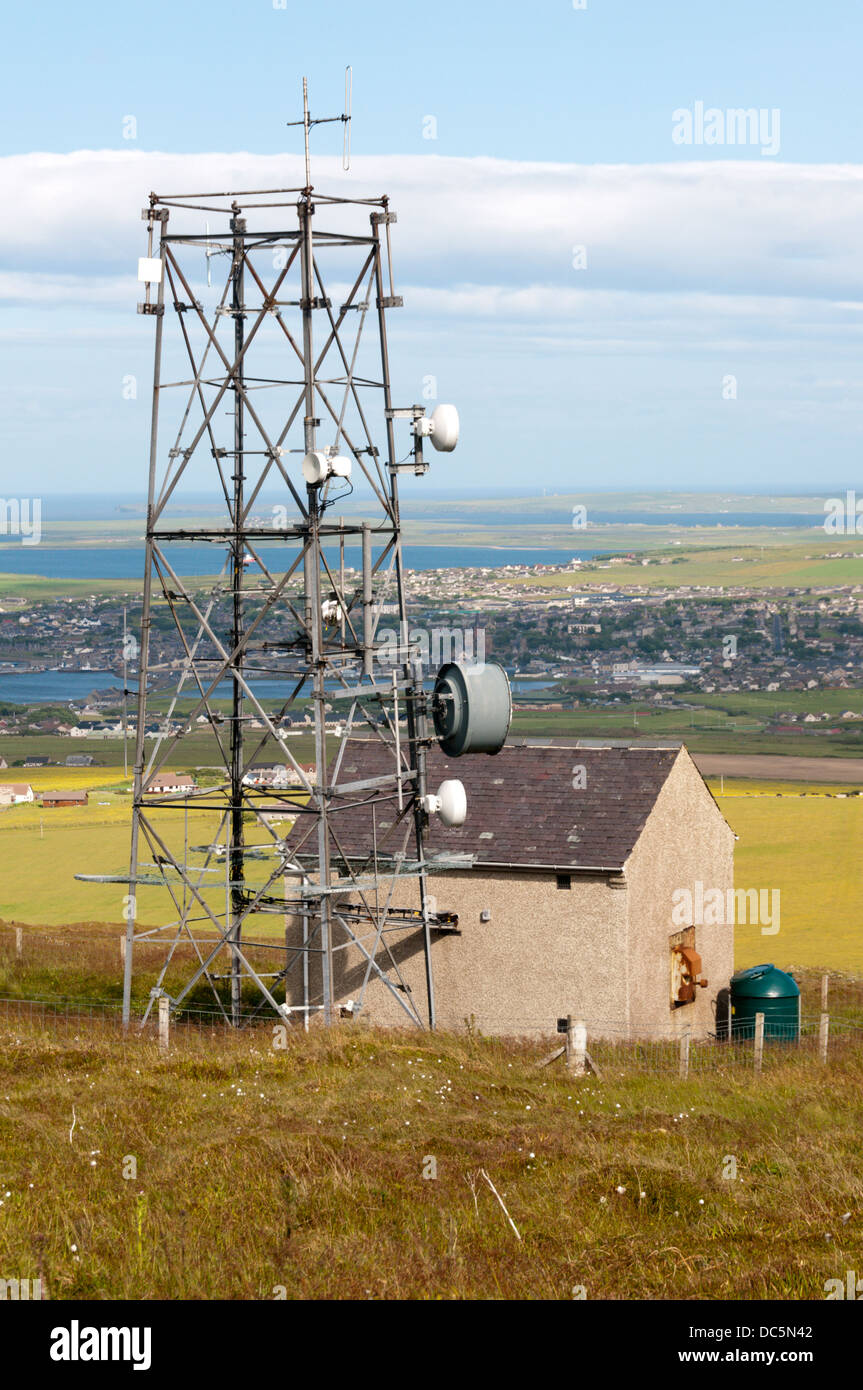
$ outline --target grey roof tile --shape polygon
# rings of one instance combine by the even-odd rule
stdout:
[[[480,755],[449,759],[435,746],[428,752],[428,786],[434,792],[444,778],[459,778],[466,787],[468,811],[464,827],[446,829],[437,816],[431,818],[428,842],[430,852],[450,851],[475,854],[479,864],[542,865],[577,868],[622,868],[633,849],[679,753],[677,748],[647,749],[636,747],[572,748],[507,745],[497,756]],[[334,813],[338,839],[345,852],[354,855],[372,851],[372,823],[370,806],[359,793],[353,804]],[[341,777],[346,781],[381,775],[392,767],[392,752],[377,742],[357,742],[344,757]],[[395,824],[386,829],[379,805],[377,827],[379,852],[401,849],[406,821],[393,817]],[[586,786],[572,788],[574,766],[585,767]]]

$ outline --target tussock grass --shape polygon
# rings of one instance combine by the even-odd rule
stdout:
[[[848,1050],[824,1069],[802,1056],[775,1057],[764,1077],[716,1075],[686,1081],[613,1070],[600,1081],[572,1077],[559,1062],[538,1072],[536,1044],[468,1036],[379,1033],[354,1023],[291,1035],[284,1050],[273,1049],[271,1032],[178,1034],[166,1056],[150,1041],[90,1026],[61,1037],[26,1024],[0,1023],[0,1275],[42,1278],[50,1298],[271,1298],[281,1285],[289,1298],[567,1298],[582,1284],[589,1298],[822,1298],[825,1280],[863,1266],[863,1052]],[[481,1171],[492,1179],[522,1238],[518,1241]],[[122,1177],[129,1154],[137,1160],[137,1177]],[[737,1179],[722,1176],[736,1159]],[[432,1156],[438,1177],[425,1179]]]

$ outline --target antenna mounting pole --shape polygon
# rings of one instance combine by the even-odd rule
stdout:
[[[310,127],[308,97],[308,80],[304,75],[303,80],[303,113],[305,168],[305,179],[306,189],[311,188],[310,165],[310,148],[309,143]]]
[[[346,172],[350,167],[350,135],[352,96],[352,69],[349,64],[345,70],[345,110],[340,116],[320,118],[312,118],[309,111],[308,90],[308,78],[303,77],[303,119],[286,123],[288,127],[302,125],[304,133],[305,185],[304,191],[307,195],[311,190],[310,155],[310,129],[316,125],[337,122],[341,122],[344,128],[342,162],[342,167]]]

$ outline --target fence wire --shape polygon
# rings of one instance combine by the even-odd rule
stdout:
[[[125,1045],[158,1040],[158,1012],[154,1006],[146,1025],[135,1017],[128,1028],[123,1028],[119,994],[123,950],[120,928],[90,926],[63,934],[2,923],[0,931],[0,1029],[55,1040],[85,1041],[100,1037],[116,1039]],[[600,1071],[670,1075],[750,1071],[755,1065],[754,1021],[731,1020],[730,1036],[691,1036],[686,1060],[682,1055],[680,1027],[623,1029],[617,1019],[586,1017],[588,1052]],[[806,1062],[823,1056],[824,1041],[822,1015],[818,1008],[822,974],[814,970],[799,974],[802,1010],[800,1025],[774,1037],[775,1025],[766,1020],[761,1069],[767,1071],[796,1059]],[[201,1008],[194,999],[170,1017],[170,1046],[254,1033],[271,1043],[273,1026],[286,1020],[261,1009],[241,1015],[236,1029],[213,1003]],[[863,1052],[863,981],[837,972],[829,974],[827,1062]],[[479,1015],[442,1021],[441,1031],[519,1040],[536,1049],[538,1058],[563,1044],[554,1016]],[[75,998],[88,974],[114,979],[118,994],[116,1002]],[[135,944],[138,964],[155,968],[163,957],[164,943],[143,941]],[[68,994],[40,996],[26,987],[40,984],[39,971],[51,969],[51,984],[68,982]],[[362,1028],[375,1021],[361,1017],[339,1021],[351,1028]],[[290,1033],[304,1030],[298,1014],[287,1029]],[[180,940],[175,953],[192,952],[191,943]],[[316,1028],[321,1020],[312,1012],[309,1023]],[[249,946],[250,956],[258,965],[255,946]],[[261,970],[270,958],[262,951]]]
[[[681,1035],[662,1030],[632,1034],[605,1021],[586,1022],[588,1058],[603,1079],[637,1074],[676,1077],[716,1073],[753,1074],[756,1063],[755,1041],[747,1029],[736,1030],[730,1037],[690,1037],[687,1046],[682,1046]],[[138,1016],[124,1029],[120,1004],[50,998],[24,998],[0,995],[0,1036],[6,1044],[38,1039],[48,1044],[110,1042],[126,1049],[159,1042],[159,1024],[154,1010],[145,1025]],[[240,1016],[240,1027],[232,1027],[211,1010],[190,1009],[171,1017],[169,1043],[171,1051],[204,1048],[213,1042],[246,1041],[257,1037],[266,1048],[273,1045],[273,1026],[285,1020],[252,1012]],[[798,1035],[764,1038],[760,1070],[767,1073],[790,1064],[823,1060],[821,1015],[803,1017]],[[522,1020],[508,1031],[481,1027],[474,1020],[457,1031],[478,1037],[519,1038],[535,1049],[537,1062],[550,1055],[549,1048],[564,1051],[565,1041],[546,1020]],[[829,1018],[826,1063],[863,1057],[863,1027],[858,1023]],[[339,1026],[363,1030],[364,1024],[350,1019]],[[287,1030],[302,1033],[302,1023]]]

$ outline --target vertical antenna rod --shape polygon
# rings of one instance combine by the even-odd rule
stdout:
[[[352,69],[349,64],[345,71],[345,111],[339,116],[324,118],[314,118],[310,116],[308,96],[308,79],[303,76],[303,119],[299,121],[287,122],[287,127],[303,125],[304,135],[305,189],[307,193],[311,188],[310,157],[310,131],[313,125],[337,122],[343,123],[344,128],[342,162],[342,169],[347,172],[350,168],[350,137],[352,90]]]
[[[310,166],[310,156],[309,137],[310,129],[308,95],[308,81],[304,75],[303,80],[303,112],[305,167],[305,185],[307,189],[311,187]]]

